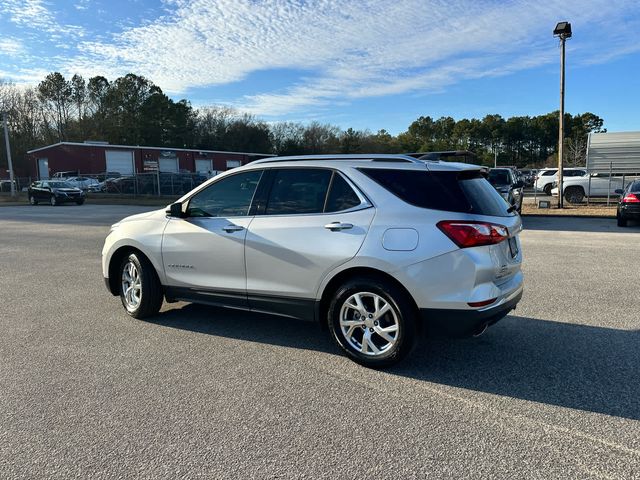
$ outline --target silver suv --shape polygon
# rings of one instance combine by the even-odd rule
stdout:
[[[198,187],[164,210],[131,216],[113,225],[102,250],[102,265],[106,286],[113,295],[119,295],[127,314],[139,319],[157,314],[163,301],[186,301],[244,309],[318,321],[327,326],[338,346],[353,360],[370,367],[389,366],[410,352],[422,329],[456,335],[477,335],[512,311],[523,294],[519,238],[521,219],[482,175],[480,168],[474,165],[424,161],[401,155],[333,155],[269,158],[226,172]]]

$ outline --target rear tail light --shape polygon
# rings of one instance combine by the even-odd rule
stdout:
[[[465,221],[441,221],[436,225],[440,230],[457,245],[461,248],[466,248],[487,245],[497,244],[508,238],[508,231],[506,227],[502,225],[485,222]]]
[[[636,194],[630,193],[626,195],[622,200],[623,203],[640,203],[640,200]]]

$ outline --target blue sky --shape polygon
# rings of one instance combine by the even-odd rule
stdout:
[[[557,20],[570,20],[575,36],[568,41],[566,110],[574,114],[590,111],[603,117],[609,131],[640,130],[640,5],[637,0],[488,1],[478,0],[281,0],[0,0],[0,79],[28,85],[37,83],[49,72],[58,70],[69,77],[78,72],[86,78],[102,74],[111,80],[131,71],[148,77],[174,98],[189,98],[195,106],[218,104],[230,105],[269,121],[316,121],[375,131],[384,128],[394,134],[402,131],[420,115],[464,117],[481,117],[490,112],[508,116],[543,114],[558,108],[559,43],[551,34]]]

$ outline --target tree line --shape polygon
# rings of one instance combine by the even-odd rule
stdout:
[[[81,142],[88,140],[99,140],[117,144],[271,153],[282,155],[336,153],[399,153],[450,150],[469,150],[475,153],[483,164],[492,165],[496,154],[500,164],[535,167],[554,162],[558,136],[558,111],[536,116],[517,116],[506,119],[494,113],[479,119],[434,118],[423,115],[411,123],[405,132],[394,135],[383,129],[375,133],[367,130],[342,129],[332,124],[284,122],[268,123],[252,115],[242,113],[228,107],[214,106],[194,108],[187,99],[175,101],[164,94],[161,88],[143,76],[128,74],[111,81],[101,75],[85,80],[80,74],[67,79],[60,73],[54,72],[47,75],[37,86],[27,88],[0,80],[0,110],[8,112],[10,139],[15,169],[24,171],[26,151],[61,141]],[[569,165],[584,165],[587,133],[605,131],[602,118],[590,112],[576,115],[565,114],[566,149],[565,162]],[[0,167],[5,170],[7,163],[5,150],[1,148]]]

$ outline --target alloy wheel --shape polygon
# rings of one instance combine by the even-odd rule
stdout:
[[[342,335],[351,347],[362,354],[373,357],[382,355],[393,349],[399,339],[400,325],[398,314],[392,304],[379,295],[371,292],[357,292],[346,299],[340,310],[339,324]]]
[[[124,301],[126,308],[131,311],[136,310],[140,304],[142,296],[141,278],[137,267],[133,262],[129,261],[124,265],[122,273],[122,289]]]

